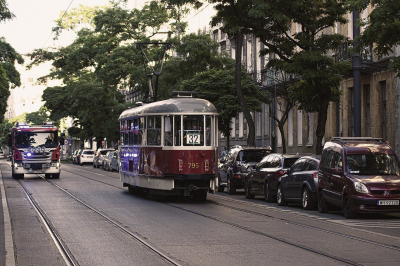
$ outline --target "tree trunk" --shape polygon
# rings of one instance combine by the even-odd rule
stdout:
[[[241,85],[241,64],[242,52],[243,36],[239,29],[236,33],[235,44],[235,59],[236,63],[235,70],[235,85],[237,90],[237,94],[241,105],[242,106],[244,115],[248,124],[249,128],[247,139],[247,145],[253,147],[255,146],[255,127],[253,119],[250,112],[246,101],[244,97]]]
[[[284,133],[284,123],[280,124],[282,123],[278,123],[278,127],[280,132],[282,143],[282,152],[284,155],[287,151],[286,150],[286,141]]]
[[[322,140],[325,134],[325,129],[327,118],[327,113],[329,105],[329,101],[330,97],[324,97],[320,109],[318,113],[318,120],[316,134],[317,141],[316,142],[316,154],[321,156],[322,152]]]

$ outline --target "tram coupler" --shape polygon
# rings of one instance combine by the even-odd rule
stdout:
[[[189,187],[189,191],[196,191],[200,189],[200,188],[192,184],[190,184]]]

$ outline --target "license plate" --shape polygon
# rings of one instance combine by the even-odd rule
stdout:
[[[378,205],[399,205],[399,200],[378,200]]]

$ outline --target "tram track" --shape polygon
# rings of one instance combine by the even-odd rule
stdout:
[[[86,203],[82,200],[72,194],[65,189],[51,181],[44,178],[44,176],[39,174],[39,176],[55,187],[63,192],[71,198],[93,212],[112,225],[144,246],[149,250],[156,254],[172,265],[181,266],[178,262],[171,257],[167,255],[146,241],[143,240],[142,237],[128,230],[123,226],[113,219]],[[50,234],[56,245],[61,254],[68,266],[79,266],[79,264],[65,243],[62,238],[57,232],[56,228],[52,224],[50,220],[38,203],[35,200],[32,194],[20,180],[17,180],[24,192],[29,201],[36,211]],[[117,188],[117,187],[94,179],[88,178],[94,181],[98,182]]]
[[[349,265],[360,265],[359,263],[333,255],[321,251],[301,244],[290,241],[281,237],[274,236],[274,235],[241,225],[237,223],[225,220],[209,215],[182,207],[172,203],[162,202],[162,203],[174,208],[187,212],[215,221],[241,229],[258,235],[263,236],[300,249],[316,254],[320,255],[333,260],[339,262]],[[217,202],[210,200],[206,202],[226,208],[246,213],[253,215],[266,217],[270,219],[274,219],[278,221],[298,226],[349,239],[355,241],[373,245],[383,248],[400,251],[400,247],[397,246],[384,244],[366,239],[361,238],[346,234],[320,228],[315,226],[311,226],[304,223],[296,222],[287,219],[275,217],[275,216],[255,211],[251,211],[243,208],[231,206],[227,204]],[[129,231],[109,217],[84,202],[60,186],[46,179],[45,180],[65,193],[74,200],[80,203],[106,220],[127,234],[170,262],[173,265],[179,265],[178,263],[161,252],[160,252],[154,247],[142,240],[141,237]],[[123,188],[92,178],[88,177],[83,174],[78,174],[74,172],[62,170],[79,176],[123,191]],[[95,174],[95,172],[89,171],[84,171],[91,173]],[[69,264],[73,266],[78,264]],[[216,197],[220,199],[224,197]]]
[[[400,246],[390,245],[385,244],[354,236],[329,230],[303,223],[297,222],[287,219],[281,218],[271,215],[263,213],[252,211],[242,208],[236,207],[221,203],[209,200],[206,202],[226,208],[258,216],[266,217],[272,219],[289,224],[329,234],[353,240],[354,241],[365,243],[380,247],[397,251],[400,251]],[[214,217],[199,213],[193,211],[173,204],[162,202],[162,203],[170,206],[176,208],[202,216],[217,221],[232,225],[241,229],[241,225],[225,221]],[[79,176],[104,184],[123,190],[122,188],[91,178],[79,174]],[[215,195],[212,195],[212,197],[224,200],[233,201],[239,204],[244,204],[244,202],[232,199],[227,200],[227,198]],[[266,209],[274,210],[277,208],[266,206],[265,205]],[[344,224],[340,224],[341,227],[352,228]],[[95,172],[87,171],[93,173]],[[365,231],[364,229],[360,231]],[[281,241],[285,243],[285,241]],[[249,230],[252,231],[252,229]]]

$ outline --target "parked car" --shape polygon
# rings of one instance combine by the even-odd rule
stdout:
[[[115,171],[119,172],[119,153],[117,150],[113,152],[113,155],[110,162],[110,166],[109,169],[111,172],[115,170]]]
[[[92,150],[84,150],[86,149],[82,150],[81,151],[79,155],[79,163],[81,166],[85,163],[89,163],[91,164],[93,163],[94,155],[94,151]]]
[[[296,161],[287,172],[279,179],[277,189],[277,203],[281,206],[285,205],[289,202],[295,202],[302,203],[302,208],[308,210],[315,209],[317,205],[318,171],[319,163],[320,161],[319,156],[303,156]]]
[[[271,153],[262,159],[259,163],[255,165],[255,170],[253,170],[247,175],[244,186],[245,190],[245,197],[249,199],[249,198],[253,198],[257,195],[263,195],[268,203],[276,200],[278,182],[281,176],[283,176],[286,172],[293,164],[293,163],[302,156],[298,155],[284,154],[275,153]]]
[[[400,212],[400,172],[399,159],[388,143],[384,142],[380,139],[372,138],[332,138],[332,140],[325,143],[321,157],[318,178],[318,208],[319,212],[329,212],[331,205],[341,207],[346,218],[354,218],[357,213]]]
[[[227,154],[220,162],[218,169],[219,174],[218,191],[223,192],[226,186],[229,194],[236,194],[236,189],[244,188],[244,180],[247,175],[252,167],[254,165],[259,162],[267,155],[272,152],[271,147],[260,148],[248,147],[235,147],[230,150]]]
[[[78,155],[80,154],[81,150],[79,149],[77,150],[76,150],[73,152],[72,159],[73,164],[79,164],[78,159],[79,158]]]
[[[93,162],[93,167],[99,168],[100,167],[104,168],[103,163],[104,158],[108,151],[114,151],[114,149],[105,149],[101,148],[96,151],[95,156]]]
[[[114,152],[115,152],[113,149],[112,151],[108,151],[104,157],[103,162],[103,170],[107,170],[112,171],[110,170],[111,168],[111,162],[113,158]]]

